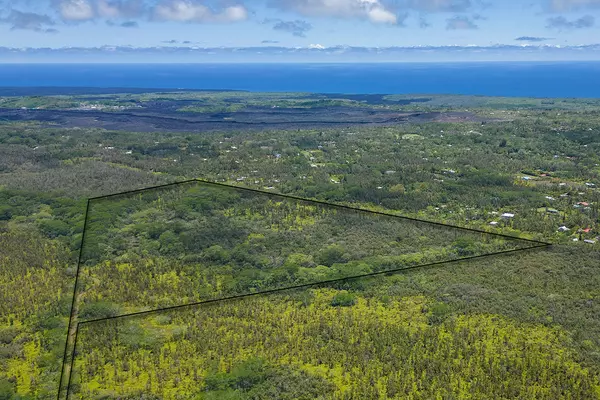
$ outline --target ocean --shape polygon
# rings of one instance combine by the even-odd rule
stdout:
[[[83,87],[199,89],[221,89],[269,92],[299,92],[365,94],[454,94],[523,97],[569,97],[600,98],[600,62],[487,62],[466,63],[393,63],[365,64],[0,64],[0,87]]]

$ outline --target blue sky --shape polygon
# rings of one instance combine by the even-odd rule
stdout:
[[[369,47],[455,46],[531,45],[573,46],[600,43],[600,0],[305,0],[0,0],[0,48],[46,48],[120,46],[131,46],[137,48],[169,47],[321,47],[346,46]]]

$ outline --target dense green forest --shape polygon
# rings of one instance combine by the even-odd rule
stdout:
[[[206,306],[195,312],[176,312],[149,319],[86,325],[82,332],[77,383],[73,390],[75,398],[97,398],[111,388],[112,396],[146,392],[168,399],[198,398],[205,399],[226,398],[230,399],[307,398],[305,381],[292,381],[282,388],[262,376],[264,368],[291,368],[322,387],[318,394],[323,398],[347,399],[366,398],[404,398],[415,399],[462,398],[592,398],[598,394],[598,387],[589,377],[589,371],[574,361],[573,353],[563,346],[564,333],[557,329],[526,324],[518,326],[503,317],[486,315],[460,315],[442,322],[437,307],[422,296],[407,296],[399,299],[366,298],[344,290],[321,289],[285,296],[252,298]]]
[[[388,271],[408,267],[539,246],[533,242],[380,214],[296,200],[267,193],[259,193],[200,182],[192,182],[168,187],[92,200],[90,204],[81,260],[81,281],[78,292],[81,297],[79,320],[84,320],[190,303],[217,298]]]
[[[87,109],[103,101],[99,115],[161,101],[179,114],[223,112],[235,120],[236,112],[254,108],[312,111],[319,109],[423,110],[443,116],[432,121],[323,127],[210,130],[199,132],[109,130],[86,126],[57,126],[41,120],[0,120],[0,399],[47,399],[56,397],[88,198],[194,178],[303,197],[522,238],[553,242],[553,247],[452,263],[363,279],[102,322],[83,321],[166,306],[460,258],[529,246],[530,242],[360,212],[196,183],[90,201],[81,261],[82,269],[76,312],[80,324],[71,388],[71,398],[158,399],[386,399],[483,398],[600,399],[600,255],[598,206],[600,199],[600,104],[592,100],[548,99],[505,99],[439,96],[388,96],[372,104],[365,99],[285,94],[258,94],[226,92],[91,96],[84,100],[72,96],[1,98],[0,108]],[[462,119],[442,118],[452,112],[468,116]]]

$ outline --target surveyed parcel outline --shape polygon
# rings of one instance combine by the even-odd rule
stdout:
[[[481,230],[419,219],[385,212],[354,207],[346,205],[256,189],[237,186],[197,178],[188,180],[101,196],[90,198],[87,201],[80,247],[66,338],[58,390],[57,400],[61,400],[63,393],[65,399],[69,399],[79,329],[81,325],[116,319],[120,319],[185,308],[261,295],[265,295],[283,291],[307,288],[382,275],[389,275],[401,272],[446,264],[479,259],[536,249],[551,247],[551,243]],[[82,321],[76,321],[75,308],[78,292],[79,281],[86,233],[90,214],[90,203],[112,198],[191,184],[201,184],[224,189],[238,191],[276,198],[348,211],[363,213],[367,215],[382,216],[407,221],[485,235],[502,238],[509,240],[530,243],[529,247],[505,250],[472,256],[462,257],[455,259],[391,269],[364,274],[302,284],[222,297],[178,305]]]

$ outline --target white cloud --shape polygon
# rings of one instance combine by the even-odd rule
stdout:
[[[472,1],[470,0],[406,0],[400,5],[413,9],[428,12],[464,12],[473,6]]]
[[[96,5],[97,15],[106,18],[133,18],[141,16],[144,10],[144,0],[96,0]]]
[[[321,50],[325,49],[325,46],[324,46],[320,44],[310,44],[309,47],[309,49],[317,49]]]
[[[50,0],[53,7],[64,21],[85,21],[100,18],[105,18],[109,20],[141,17],[144,13],[145,7],[144,0]]]
[[[546,27],[550,29],[566,30],[577,29],[584,29],[593,27],[595,24],[595,18],[591,15],[586,15],[582,17],[571,21],[563,16],[548,19],[548,23]]]
[[[56,29],[46,27],[55,25],[55,21],[47,15],[28,12],[23,12],[16,10],[11,10],[11,12],[5,17],[0,16],[0,23],[7,23],[11,25],[11,30],[17,30],[21,29],[26,30],[31,30],[37,32],[55,33]]]
[[[478,27],[472,20],[465,16],[455,16],[455,17],[448,19],[446,29],[449,30],[469,30],[478,29]]]
[[[59,7],[59,11],[61,16],[64,20],[75,21],[82,21],[92,19],[94,16],[94,10],[91,3],[87,0],[61,0]]]
[[[121,11],[119,7],[104,0],[99,0],[97,4],[98,15],[107,18],[117,18],[121,17]]]
[[[248,11],[244,6],[240,5],[236,5],[225,8],[224,12],[220,14],[224,21],[222,22],[227,22],[242,21],[248,19]]]
[[[557,12],[565,12],[578,9],[591,8],[600,8],[600,0],[549,0],[549,7],[552,11]]]
[[[248,13],[245,7],[241,5],[228,6],[219,12],[215,12],[208,7],[195,1],[187,0],[169,0],[157,5],[154,10],[154,15],[155,19],[165,21],[192,22],[235,22],[247,19]]]
[[[397,23],[397,16],[379,0],[272,0],[270,5],[277,8],[294,11],[302,15],[310,17],[320,16],[327,17],[350,18],[355,18],[367,20],[374,23],[389,23],[393,24]]]
[[[397,23],[397,17],[392,12],[388,11],[381,7],[377,7],[369,10],[368,13],[368,17],[371,22],[378,23],[388,23],[393,24]]]

